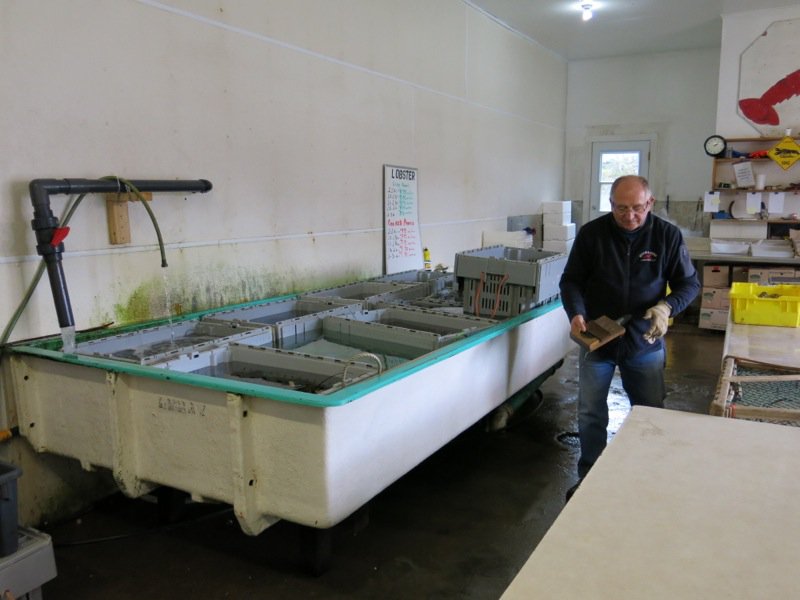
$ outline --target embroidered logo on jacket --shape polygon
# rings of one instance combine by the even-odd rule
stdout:
[[[655,252],[647,250],[640,253],[639,258],[640,262],[655,262],[658,256]]]

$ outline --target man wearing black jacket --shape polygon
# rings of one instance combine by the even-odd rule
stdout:
[[[586,323],[601,316],[617,319],[630,315],[625,335],[591,352],[580,349],[579,372],[578,420],[581,454],[578,465],[579,480],[584,477],[606,446],[608,419],[607,396],[615,369],[619,368],[623,386],[632,405],[662,407],[665,395],[664,378],[665,354],[663,337],[667,330],[669,317],[682,311],[694,300],[700,288],[699,280],[680,231],[677,227],[651,213],[654,202],[647,179],[636,176],[622,176],[613,183],[610,194],[612,211],[584,225],[577,235],[560,282],[562,300],[574,335],[586,330]]]

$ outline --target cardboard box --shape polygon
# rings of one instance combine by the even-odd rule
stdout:
[[[800,279],[798,279],[798,274],[795,269],[779,268],[774,268],[769,270],[768,281],[768,285],[789,284],[793,284],[800,283]]]
[[[726,329],[729,310],[701,308],[700,313],[698,327],[706,329],[720,330],[724,331]]]
[[[778,268],[749,268],[747,283],[751,283],[759,285],[768,285],[787,284],[800,283],[800,277],[796,269]]]
[[[731,266],[731,282],[748,282],[749,270],[749,266]]]
[[[705,265],[703,269],[702,285],[706,287],[729,288],[730,267],[726,265]]]
[[[703,287],[701,294],[701,308],[715,309],[722,310],[726,310],[730,308],[730,288],[723,288]]]
[[[548,224],[543,227],[543,241],[562,240],[571,240],[575,238],[576,228],[575,223],[570,223],[567,225],[558,225]]]
[[[766,285],[768,281],[769,277],[769,268],[763,268],[751,267],[748,272],[748,278],[746,283],[752,283],[760,285]]]

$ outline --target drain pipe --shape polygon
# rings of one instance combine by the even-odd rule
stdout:
[[[50,195],[59,194],[122,193],[130,191],[124,182],[118,179],[37,179],[30,182],[29,189],[34,211],[34,217],[31,223],[36,236],[38,254],[44,258],[53,296],[59,324],[62,329],[74,326],[74,319],[62,265],[63,241],[68,232],[68,228],[60,228],[58,219],[53,213],[50,206]],[[131,180],[130,185],[142,192],[196,192],[205,193],[212,189],[211,181],[201,180]]]

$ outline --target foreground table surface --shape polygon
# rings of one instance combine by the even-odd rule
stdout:
[[[634,408],[607,449],[502,597],[506,600],[544,598],[641,599],[800,598],[800,575],[796,572],[800,550],[800,511],[796,510],[800,489],[800,428],[641,407]]]

